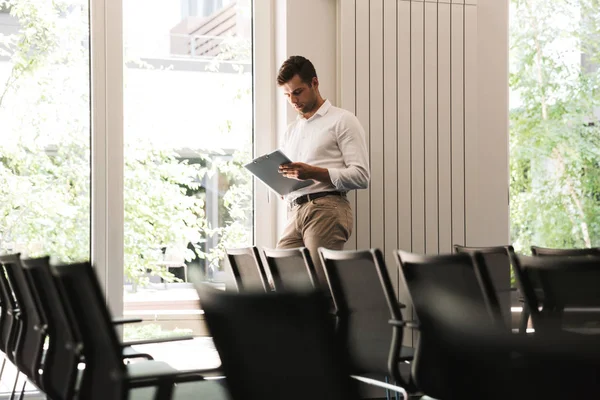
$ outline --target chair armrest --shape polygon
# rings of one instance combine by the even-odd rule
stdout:
[[[143,320],[138,318],[113,318],[112,323],[114,325],[120,325],[134,323],[138,323],[143,322]]]
[[[139,351],[130,346],[126,346],[122,348],[121,358],[124,360],[129,359],[140,359],[152,360],[154,359],[152,355],[151,354]]]
[[[388,322],[390,325],[400,327],[405,327],[413,329],[418,329],[419,325],[418,321],[403,321],[392,319],[391,318]]]
[[[370,378],[365,377],[356,375],[350,375],[350,377],[361,382],[371,385],[394,391],[403,395],[403,399],[408,399],[408,395],[405,389],[399,386],[391,384]]]
[[[161,361],[152,361],[148,362],[127,364],[127,369],[130,387],[140,387],[155,386],[160,383],[169,385],[175,383],[189,382],[196,381],[201,381],[210,378],[217,380],[224,377],[223,373],[217,369],[192,370],[180,371]]]
[[[180,336],[164,338],[145,339],[141,340],[135,340],[121,343],[121,347],[140,345],[160,343],[173,342],[177,341],[192,340],[193,336],[188,335],[186,336]]]

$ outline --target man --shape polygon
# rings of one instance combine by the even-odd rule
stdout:
[[[278,84],[290,103],[299,114],[296,120],[288,126],[283,139],[282,150],[294,162],[280,166],[279,172],[289,178],[315,181],[311,185],[293,192],[287,196],[288,208],[288,223],[276,248],[288,248],[307,247],[311,254],[321,284],[326,286],[326,280],[317,251],[319,247],[341,250],[351,234],[353,227],[352,210],[346,195],[349,190],[367,188],[370,177],[364,131],[357,118],[350,112],[333,106],[321,97],[319,90],[319,81],[313,64],[303,56],[292,56],[282,64],[277,77]]]

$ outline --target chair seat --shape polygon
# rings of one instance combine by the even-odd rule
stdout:
[[[142,381],[155,378],[163,378],[174,377],[182,373],[165,362],[157,361],[144,361],[142,362],[133,363],[127,365],[127,371],[129,376],[132,381]]]
[[[231,400],[224,378],[218,380],[210,380],[195,382],[189,382],[176,385],[173,395],[172,400],[204,399],[215,400]],[[137,388],[130,391],[128,399],[131,400],[145,400],[153,398],[157,388],[150,387],[146,388]]]
[[[160,378],[171,378],[176,382],[182,382],[197,381],[197,376],[202,376],[211,380],[222,380],[223,376],[222,372],[216,369],[204,370],[180,370],[173,367],[166,362],[158,361],[142,361],[126,365],[127,371],[129,378],[135,384],[132,386],[143,386],[145,381]]]
[[[151,359],[151,355],[148,353],[146,353],[138,351],[131,346],[126,346],[122,348],[123,359],[130,358],[146,358]]]

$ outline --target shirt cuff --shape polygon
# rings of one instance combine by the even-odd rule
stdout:
[[[331,182],[335,187],[336,189],[340,191],[344,190],[344,187],[342,182],[341,181],[341,174],[339,169],[335,168],[329,168],[328,170]]]

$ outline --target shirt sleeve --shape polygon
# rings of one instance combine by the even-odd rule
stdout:
[[[346,191],[356,189],[364,189],[368,188],[370,178],[370,174],[368,160],[368,155],[365,138],[365,134],[364,130],[356,116],[348,112],[343,115],[338,123],[336,129],[337,141],[344,160],[345,168],[329,168],[328,171],[333,185],[340,191]]]

